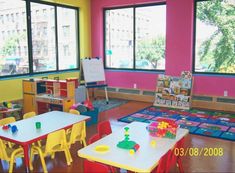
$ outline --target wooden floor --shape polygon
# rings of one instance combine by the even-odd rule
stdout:
[[[207,148],[223,148],[223,156],[190,156],[188,155],[183,157],[183,165],[185,172],[235,172],[235,143],[230,141],[223,140],[212,138],[189,134],[187,137],[186,144],[187,147],[195,149],[196,148],[203,149],[207,150]],[[83,172],[82,159],[77,156],[77,150],[82,147],[80,144],[76,144],[71,148],[71,152],[73,159],[73,163],[69,166],[66,165],[64,154],[60,153],[56,154],[54,161],[49,156],[45,159],[46,161],[48,172],[55,173],[78,173]],[[109,119],[111,123],[112,129],[113,131],[118,130],[126,124],[119,122],[116,119],[123,116],[134,112],[151,105],[150,103],[139,102],[133,101],[129,101],[128,103],[119,107],[100,113],[99,117],[99,121],[101,121]],[[16,163],[14,167],[14,172],[20,173],[24,172],[24,165],[21,159],[17,159]],[[34,167],[34,172],[42,172],[41,162],[36,155],[33,163]],[[96,133],[96,125],[93,125],[87,128],[87,140],[92,135]],[[8,164],[1,160],[0,173],[4,172],[8,172]],[[172,172],[179,172],[175,168]]]

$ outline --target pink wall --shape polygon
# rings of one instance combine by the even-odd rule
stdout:
[[[182,70],[192,70],[192,66],[193,28],[193,17],[194,13],[193,0],[166,0],[167,7],[166,52],[166,74],[178,76]],[[163,2],[158,0],[91,0],[91,20],[92,34],[91,32],[92,40],[92,55],[103,57],[103,8],[108,7],[123,6],[137,4],[144,4],[148,3]],[[132,88],[135,82],[137,84],[137,88],[155,90],[157,77],[157,73],[125,71],[118,71],[106,70],[106,76],[109,86],[129,88]],[[223,96],[224,90],[227,90],[229,96],[235,96],[235,78],[219,76],[195,76],[193,94],[216,95]]]
[[[166,34],[167,32],[166,39],[166,64],[165,68],[166,74],[178,76],[180,75],[182,70],[184,70],[191,71],[192,69],[192,44],[188,44],[192,42],[193,34],[193,0],[168,0],[167,3],[167,23]]]

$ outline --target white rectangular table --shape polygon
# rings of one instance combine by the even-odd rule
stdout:
[[[79,122],[88,120],[91,117],[87,116],[79,115],[74,115],[69,113],[57,111],[51,111],[53,112],[49,112],[42,114],[36,116],[31,118],[25,119],[11,123],[11,125],[16,125],[18,130],[17,132],[13,134],[10,129],[6,131],[1,128],[0,129],[0,138],[20,145],[23,147],[24,151],[24,159],[27,173],[28,171],[29,173],[29,154],[28,156],[30,144],[39,140],[46,138],[48,134],[57,130],[64,129],[68,128],[75,124]],[[35,123],[37,122],[41,122],[41,129],[36,129]]]
[[[157,166],[158,162],[165,153],[170,149],[181,139],[189,133],[187,129],[178,128],[177,133],[175,139],[153,137],[149,135],[146,129],[147,123],[138,122],[134,122],[127,125],[126,127],[129,127],[130,140],[134,141],[140,145],[139,150],[135,154],[131,155],[128,150],[122,149],[117,147],[118,142],[124,140],[124,128],[120,131],[113,132],[113,133],[84,148],[79,150],[77,154],[81,157],[102,163],[112,166],[136,172],[150,172]],[[100,145],[108,145],[110,148],[108,152],[104,153],[100,153],[95,151],[95,147]],[[156,140],[156,146],[151,145],[152,140]]]

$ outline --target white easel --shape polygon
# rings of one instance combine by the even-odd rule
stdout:
[[[105,91],[105,95],[107,104],[108,104],[109,100],[108,100],[107,87],[108,86],[105,80],[105,76],[103,62],[101,58],[84,58],[86,59],[82,59],[82,63],[81,66],[83,73],[84,77],[85,85],[87,92],[87,97],[89,100],[89,88],[97,88],[104,87]]]

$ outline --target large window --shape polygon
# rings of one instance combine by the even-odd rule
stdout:
[[[203,73],[230,74],[235,74],[235,0],[224,0],[202,1],[196,1],[196,6],[195,31],[195,35],[194,68],[194,72]]]
[[[105,64],[106,68],[132,69],[147,70],[165,70],[165,50],[166,16],[166,8],[165,4],[157,4],[159,5],[140,6],[123,8],[111,9],[105,9],[104,13],[105,17]]]
[[[79,60],[73,57],[78,57],[77,46],[78,45],[77,32],[76,34],[77,27],[76,23],[77,17],[76,11],[65,8],[59,7],[58,9],[57,7],[58,23],[58,34],[59,62],[59,69],[64,69],[77,68],[77,62]]]
[[[63,70],[78,69],[79,63],[78,29],[77,25],[78,19],[78,9],[70,7],[34,1],[14,0],[0,0],[0,25],[1,23],[0,32],[0,77],[39,73],[46,72],[50,72]]]
[[[27,31],[26,14],[25,1],[6,0],[4,1],[0,1],[0,25],[1,23],[0,32],[0,76],[19,74],[24,74],[29,72],[28,55],[28,46]]]

